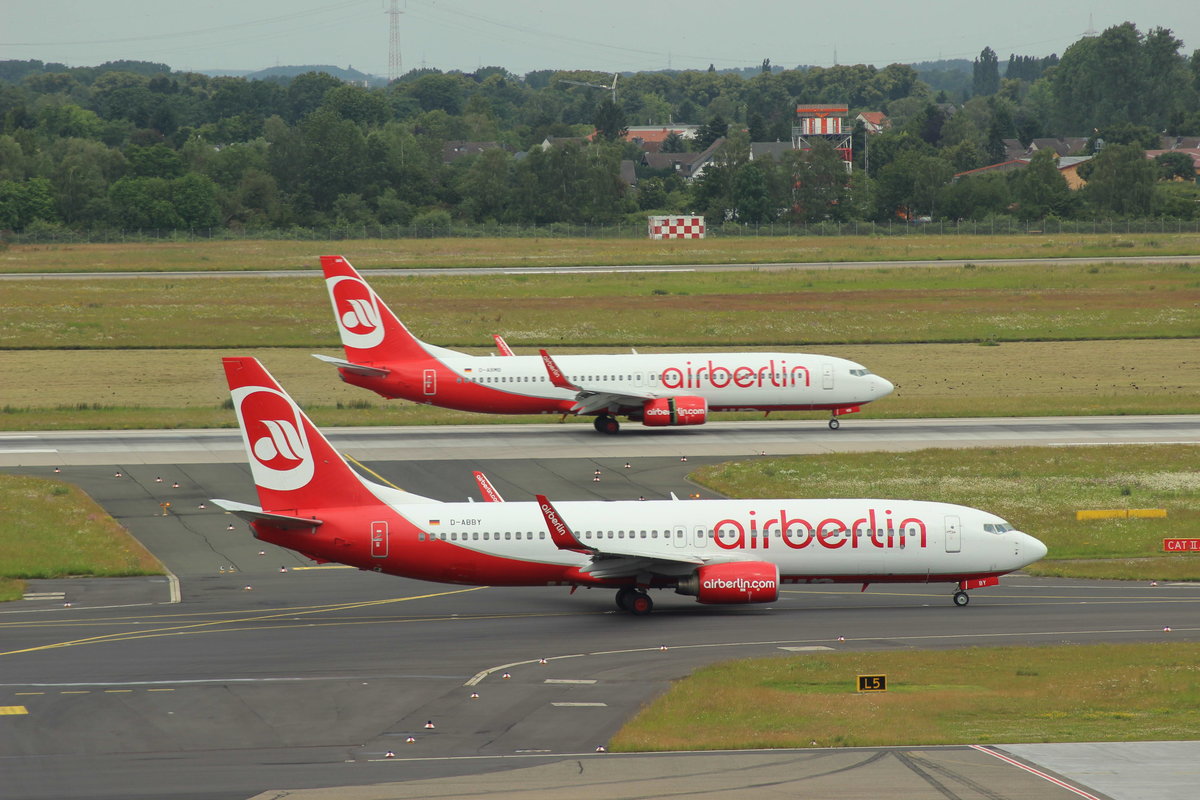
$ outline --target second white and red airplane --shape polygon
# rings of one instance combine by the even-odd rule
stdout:
[[[321,263],[346,357],[314,356],[337,367],[343,381],[387,397],[467,411],[500,414],[567,414],[595,416],[595,430],[611,434],[619,431],[618,415],[651,427],[702,425],[713,411],[831,411],[830,428],[839,428],[839,417],[892,392],[894,384],[852,361],[824,355],[772,352],[728,352],[660,354],[551,355],[543,349],[538,356],[516,356],[498,336],[497,344],[503,357],[480,357],[422,342],[410,332],[343,256],[322,256]]]
[[[606,587],[617,590],[617,606],[634,614],[648,614],[653,606],[649,588],[671,589],[707,604],[776,602],[782,584],[805,583],[953,583],[955,604],[967,604],[967,590],[997,584],[998,577],[1038,560],[1047,553],[1044,544],[987,511],[939,502],[891,499],[810,499],[587,501],[553,503],[541,494],[535,502],[504,501],[482,474],[475,474],[487,503],[444,503],[367,480],[356,474],[268,372],[254,358],[225,358],[224,367],[257,492],[259,505],[214,499],[214,503],[248,521],[256,537],[316,559],[420,580],[469,585]]]

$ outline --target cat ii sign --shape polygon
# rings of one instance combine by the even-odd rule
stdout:
[[[1200,552],[1200,539],[1163,539],[1163,550],[1166,552]]]

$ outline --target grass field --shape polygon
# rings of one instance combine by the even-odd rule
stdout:
[[[1188,740],[1200,729],[1200,644],[1145,644],[821,654],[746,660],[700,668],[643,710],[610,741],[610,751],[641,751],[1019,743]],[[857,674],[887,674],[888,692],[856,694]]]
[[[1022,570],[1030,574],[1087,578],[1200,580],[1200,554],[1163,554],[1163,538],[1194,538],[1200,525],[1200,445],[1128,445],[1068,448],[1039,447],[984,450],[929,450],[881,455],[873,453],[778,458],[726,463],[703,468],[692,475],[695,480],[725,495],[735,497],[867,497],[913,499],[957,503],[991,511],[1048,545],[1048,557]],[[1120,519],[1075,521],[1077,509],[1161,508],[1168,510],[1166,519]]]
[[[222,270],[316,268],[319,255],[344,254],[359,268],[389,267],[556,266],[682,263],[706,264],[846,261],[1080,257],[1111,257],[1137,255],[1190,255],[1200,251],[1200,234],[1062,234],[1019,236],[915,235],[908,236],[778,237],[713,237],[702,240],[656,241],[644,239],[532,238],[431,239],[311,241],[261,240],[148,243],[13,245],[0,254],[0,272],[68,272]]]
[[[1013,341],[1200,337],[1200,269],[1178,264],[1132,265],[1073,265],[1051,266],[856,269],[810,272],[780,271],[558,275],[377,277],[371,283],[417,336],[448,347],[490,346],[492,334],[502,333],[513,346],[809,346],[817,344]],[[332,345],[338,341],[323,280],[315,273],[312,278],[185,278],[54,280],[7,280],[1,286],[5,312],[0,319],[0,349],[247,347],[311,347]]]
[[[110,577],[136,575],[162,574],[163,568],[156,558],[79,488],[63,482],[22,476],[0,475],[0,506],[4,511],[0,526],[0,601],[20,598],[24,579],[34,579],[91,576]]]
[[[334,369],[310,357],[310,351],[341,355],[338,347],[312,349],[122,350],[0,351],[0,374],[21,376],[20,380],[0,384],[0,430],[163,428],[223,427],[235,424],[232,412],[222,407],[229,395],[219,363],[223,355],[252,355],[258,357],[321,425],[435,424],[548,421],[544,416],[500,417],[432,408],[401,400],[387,400],[340,382]],[[822,346],[818,352],[858,361],[897,384],[894,394],[865,407],[861,417],[1005,416],[1177,413],[1200,413],[1200,352],[1195,341],[1167,339],[1094,342],[1028,342],[986,346],[975,344]],[[823,419],[823,412],[775,415],[771,418]],[[761,414],[720,414],[717,419],[761,419]]]

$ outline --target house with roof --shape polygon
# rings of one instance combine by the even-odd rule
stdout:
[[[1193,168],[1197,175],[1200,176],[1200,145],[1199,147],[1147,150],[1145,152],[1146,159],[1153,159],[1162,154],[1175,152],[1184,154],[1192,158]]]
[[[627,128],[624,140],[636,144],[645,152],[660,152],[663,143],[671,134],[676,134],[686,141],[693,140],[700,126],[696,125],[672,125],[668,126],[632,126]]]
[[[884,112],[878,111],[868,111],[859,113],[855,118],[855,121],[863,123],[865,131],[869,134],[877,134],[891,128],[891,124],[890,120]]]
[[[1058,138],[1034,138],[1029,147],[1029,153],[1047,149],[1053,150],[1059,156],[1065,156],[1086,153],[1089,140],[1085,137],[1060,137]]]
[[[1070,189],[1076,190],[1082,187],[1086,182],[1078,174],[1078,169],[1081,164],[1091,160],[1094,156],[1062,156],[1057,158],[1057,168],[1066,181]],[[995,164],[958,173],[953,176],[953,180],[987,174],[1004,173],[1023,169],[1029,166],[1032,157],[1025,157],[1006,160]]]
[[[641,165],[647,168],[657,170],[672,170],[682,178],[686,180],[693,180],[701,176],[707,166],[711,164],[719,147],[725,142],[725,137],[720,137],[701,153],[642,153]]]

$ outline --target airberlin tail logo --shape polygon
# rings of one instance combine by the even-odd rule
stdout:
[[[264,387],[243,387],[233,391],[233,399],[241,420],[244,442],[251,456],[251,467],[256,484],[264,488],[280,491],[298,490],[309,483],[314,473],[314,462],[308,442],[300,411],[288,397],[278,390]]]
[[[343,344],[348,347],[366,349],[377,346],[383,341],[384,331],[376,297],[366,284],[354,276],[335,276],[326,280]]]

